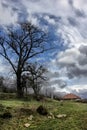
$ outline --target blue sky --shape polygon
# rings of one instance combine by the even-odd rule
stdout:
[[[22,21],[32,21],[32,23],[43,28],[45,30],[49,32],[51,40],[50,41],[59,46],[58,50],[56,50],[53,52],[48,54],[47,61],[44,54],[43,57],[37,57],[36,60],[38,61],[42,60],[47,62],[46,63],[50,71],[48,75],[50,79],[51,85],[57,88],[56,90],[58,91],[65,92],[72,92],[82,95],[80,96],[87,95],[87,44],[87,0],[36,0],[0,0],[0,26],[5,28],[6,26],[15,25],[16,25],[17,22]],[[0,73],[6,72],[7,68],[6,64],[3,65],[3,61],[1,57],[0,59]],[[63,83],[67,84],[67,87],[65,84],[65,87],[61,89],[60,80],[62,85]],[[9,66],[8,69],[9,71]]]

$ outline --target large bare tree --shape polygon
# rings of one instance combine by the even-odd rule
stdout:
[[[30,59],[42,53],[51,49],[52,49],[50,45],[47,41],[47,35],[44,31],[39,28],[35,26],[30,23],[21,23],[23,24],[18,24],[17,26],[9,28],[5,31],[5,33],[0,32],[0,55],[3,57],[8,61],[12,68],[16,76],[17,82],[17,96],[20,97],[18,98],[23,97],[23,89],[21,83],[21,79],[22,73],[24,70],[26,62],[30,62]]]

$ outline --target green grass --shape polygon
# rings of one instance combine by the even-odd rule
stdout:
[[[19,100],[15,99],[17,100],[0,100],[0,104],[4,105],[2,109],[0,109],[0,114],[4,113],[6,111],[10,111],[12,113],[13,117],[10,119],[1,119],[0,117],[0,130],[87,130],[87,104],[79,103],[72,101],[65,101],[62,103],[59,101],[51,100],[49,99],[45,101],[38,102],[34,100],[26,101]],[[51,112],[56,117],[56,115],[61,114],[65,114],[68,116],[64,118],[55,118],[48,119],[48,117],[46,116],[42,116],[37,113],[36,110],[39,105],[44,105],[50,113]],[[33,119],[31,120],[30,120],[27,118],[31,115],[29,113],[25,112],[20,112],[20,110],[21,108],[30,109],[32,110]],[[27,129],[24,125],[25,123],[29,123],[30,125]]]

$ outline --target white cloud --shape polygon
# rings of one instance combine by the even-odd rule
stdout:
[[[64,73],[67,73],[67,69],[70,73],[72,73],[74,77],[77,76],[79,77],[79,74],[82,75],[86,76],[87,68],[86,70],[87,65],[86,58],[83,53],[81,53],[79,49],[81,45],[87,45],[87,1],[85,0],[78,0],[80,1],[74,0],[30,0],[7,0],[9,1],[4,0],[0,0],[0,25],[6,25],[13,24],[20,20],[32,20],[32,22],[36,25],[37,25],[40,19],[38,21],[38,17],[33,15],[34,14],[38,14],[42,16],[42,14],[46,13],[45,17],[43,14],[43,18],[50,24],[51,24],[56,27],[57,34],[56,35],[60,34],[61,38],[64,39],[64,45],[69,47],[68,49],[57,54],[56,60],[55,58],[49,63],[50,65],[50,67],[49,67],[52,72],[59,71],[63,77],[63,78],[67,79]],[[0,72],[5,71],[5,67],[3,66],[2,68],[2,62],[0,62]],[[63,67],[60,69],[57,67],[59,66]],[[50,15],[56,16],[54,17],[50,17]],[[48,30],[47,26],[46,27]]]
[[[45,16],[45,18],[44,19],[48,21],[50,23],[54,25],[55,25],[55,23],[54,19],[50,19],[49,16]]]
[[[11,67],[4,59],[0,57],[0,75],[7,76],[8,74],[9,72],[10,74],[11,68]]]
[[[13,13],[12,9],[10,7],[4,8],[2,5],[2,1],[0,0],[0,23],[1,25],[5,25],[14,24],[16,21],[17,23],[17,13]]]
[[[87,20],[86,13],[87,15],[86,2],[83,0],[79,0],[79,2],[74,0],[51,0],[51,3],[50,0],[43,1],[41,0],[33,1],[35,0],[25,0],[19,1],[19,0],[15,2],[16,1],[8,0],[9,1],[3,0],[5,1],[0,0],[0,19],[1,23],[0,24],[9,24],[17,22],[19,20],[23,20],[23,17],[26,21],[27,20],[33,19],[32,20],[34,24],[38,24],[38,20],[37,18],[32,16],[32,14],[38,13],[40,14],[45,13],[53,15],[57,17],[61,17],[61,20],[56,22],[54,22],[56,21],[48,16],[45,16],[44,19],[45,19],[50,23],[59,25],[58,26],[58,33],[60,33],[62,34],[62,38],[64,38],[66,44],[67,41],[69,44],[69,46],[74,46],[78,47],[82,44],[87,44],[87,38],[86,40],[87,34],[86,28],[87,26]],[[80,17],[77,15],[83,16],[83,12],[82,14],[83,11],[85,15],[85,17]],[[1,6],[4,4],[6,6]],[[4,11],[4,15],[3,13]],[[69,2],[70,1],[72,2]],[[76,13],[77,12],[79,13]]]

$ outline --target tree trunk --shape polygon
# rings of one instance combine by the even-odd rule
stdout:
[[[17,77],[17,97],[19,98],[23,98],[24,94],[21,82],[21,74],[18,74]]]
[[[33,90],[34,90],[35,97],[38,102],[40,99],[39,95],[39,91],[38,90],[34,88]]]

